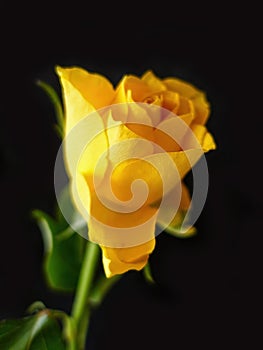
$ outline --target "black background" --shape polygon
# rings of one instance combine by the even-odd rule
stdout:
[[[58,294],[47,290],[42,273],[43,246],[39,229],[30,217],[30,210],[37,208],[52,213],[55,201],[53,182],[53,166],[60,142],[53,129],[55,118],[53,108],[45,94],[36,84],[37,78],[46,81],[60,91],[57,77],[54,72],[54,65],[78,65],[107,76],[115,85],[125,73],[140,75],[147,69],[152,69],[159,77],[176,76],[191,82],[205,91],[212,107],[212,111],[208,126],[215,138],[218,148],[207,155],[210,178],[209,192],[205,208],[197,223],[198,235],[190,240],[181,240],[162,234],[157,239],[157,246],[150,259],[154,276],[158,285],[154,288],[146,285],[140,273],[128,272],[111,292],[100,309],[93,315],[89,336],[90,349],[102,349],[106,347],[118,349],[158,349],[190,349],[194,346],[207,349],[233,349],[245,344],[247,348],[260,348],[260,327],[262,288],[262,189],[261,185],[262,137],[262,81],[260,77],[260,30],[255,9],[234,11],[215,7],[198,12],[196,8],[172,10],[169,6],[150,12],[137,9],[123,11],[119,16],[110,8],[84,9],[73,6],[63,13],[62,8],[55,14],[53,6],[43,8],[39,5],[35,9],[17,8],[15,12],[3,7],[1,14],[8,20],[1,23],[1,110],[0,152],[1,224],[0,271],[1,281],[0,318],[21,317],[32,301],[41,300],[49,307],[70,311],[72,296]]]

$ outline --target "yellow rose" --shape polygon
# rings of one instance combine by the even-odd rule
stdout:
[[[215,149],[215,142],[205,126],[210,110],[205,94],[190,84],[175,78],[158,79],[150,70],[140,78],[132,75],[125,75],[116,88],[103,76],[89,72],[79,67],[64,68],[55,67],[63,89],[63,98],[66,118],[65,133],[65,161],[69,175],[73,179],[72,196],[79,211],[88,213],[87,221],[89,230],[89,238],[93,241],[99,243],[102,249],[104,269],[107,277],[134,269],[139,270],[144,267],[155,245],[155,226],[159,222],[160,204],[164,197],[173,212],[169,228],[171,229],[182,222],[184,212],[188,209],[190,202],[189,192],[181,180],[198,160],[203,152]],[[137,184],[143,198],[143,204],[134,202],[132,186],[138,178],[142,180],[148,185],[148,193],[144,197],[144,187]],[[173,214],[176,196],[180,210]],[[181,187],[180,198],[176,194],[176,190]],[[174,167],[176,167],[178,176],[174,176]],[[85,137],[90,141],[85,145]]]

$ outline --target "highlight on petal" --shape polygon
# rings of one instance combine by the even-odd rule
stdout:
[[[126,248],[110,248],[102,246],[101,247],[103,254],[103,262],[105,273],[108,278],[113,276],[117,274],[121,274],[133,269],[137,270],[141,270],[147,263],[149,255],[154,250],[155,244],[155,239],[150,240],[150,241],[138,246]]]
[[[87,101],[78,89],[72,84],[68,78],[68,71],[57,67],[56,70],[59,76],[62,87],[62,91],[65,113],[65,118],[66,122],[65,131],[66,136],[70,131],[80,120],[88,115],[95,110],[91,103]]]
[[[69,174],[73,177],[79,172],[87,176],[89,175],[93,175],[95,168],[98,175],[99,171],[102,178],[106,170],[107,164],[103,166],[103,172],[102,169],[102,160],[106,159],[108,151],[108,144],[107,135],[105,131],[104,122],[100,115],[96,110],[83,118],[69,130],[63,142],[65,163]]]

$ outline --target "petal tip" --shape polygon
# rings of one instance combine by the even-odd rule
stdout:
[[[58,74],[60,76],[61,76],[64,69],[60,66],[58,65],[57,64],[54,68],[54,69],[57,75]]]

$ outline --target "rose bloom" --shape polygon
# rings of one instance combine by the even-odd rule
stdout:
[[[169,190],[181,184],[179,207],[166,231],[176,234],[190,203],[189,191],[182,181],[193,165],[188,159],[189,155],[196,163],[200,157],[200,148],[203,153],[216,148],[215,142],[205,126],[211,109],[204,93],[192,85],[179,79],[171,77],[163,79],[156,77],[152,71],[148,71],[141,77],[126,74],[115,88],[104,76],[88,72],[80,67],[56,68],[62,87],[65,116],[65,141],[75,127],[81,126],[84,137],[102,130],[84,149],[76,166],[72,160],[78,137],[65,148],[65,160],[70,178],[75,184],[72,193],[73,200],[80,211],[86,210],[89,215],[87,219],[90,240],[99,243],[102,251],[104,269],[107,277],[123,273],[132,269],[140,270],[145,266],[155,245],[155,227],[159,220],[158,214],[159,204],[164,196],[170,204],[166,211],[173,210],[174,199]],[[131,184],[137,179],[142,179],[148,186],[148,195],[143,205],[138,208],[127,204],[132,198]],[[106,118],[101,118],[100,109],[119,104],[121,113],[114,112]],[[199,148],[188,138],[185,129],[178,127],[178,117],[195,135]],[[113,232],[130,229],[122,245],[120,241],[116,244]],[[179,180],[171,176],[171,170],[167,161],[167,154],[178,170]],[[142,104],[160,106],[160,113],[147,113]],[[128,237],[145,237],[137,244],[127,244]],[[114,204],[109,188],[117,199],[120,211]],[[102,198],[109,199],[113,206],[106,205]],[[168,182],[168,190],[164,190],[163,181]],[[194,231],[193,227],[184,235],[191,235]],[[81,122],[86,118],[88,122],[82,126]],[[163,173],[158,172],[158,166],[163,169]],[[167,111],[164,118],[161,111]]]

